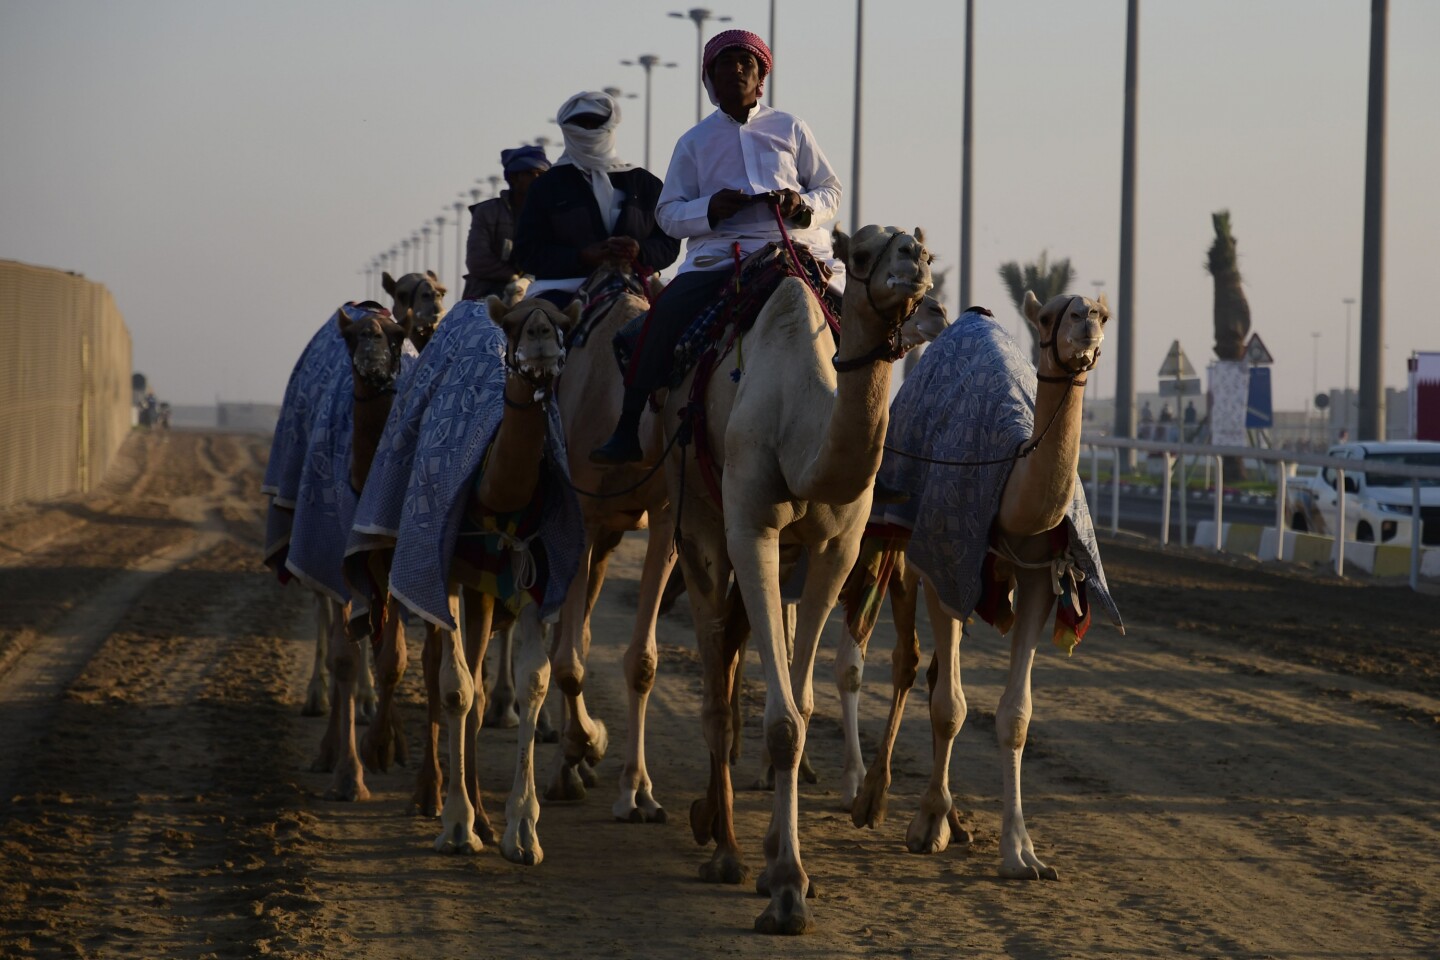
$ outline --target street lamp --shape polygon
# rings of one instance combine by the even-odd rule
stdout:
[[[435,221],[437,237],[436,240],[436,257],[437,267],[440,263],[444,254],[443,230],[447,220],[443,213],[436,216]],[[436,272],[443,273],[443,266]]]
[[[420,244],[420,233],[418,230],[413,232],[411,237],[413,260],[413,265],[410,269],[410,272],[417,272],[421,269],[420,264],[421,249]]]
[[[692,20],[696,24],[697,34],[697,71],[696,108],[695,122],[699,124],[701,117],[701,91],[703,87],[703,79],[700,75],[703,70],[703,35],[704,25],[707,21],[728,22],[733,18],[726,16],[717,16],[711,10],[704,8],[693,8],[685,12],[670,12],[669,17]]]
[[[1348,438],[1350,434],[1350,411],[1352,404],[1350,396],[1350,352],[1351,330],[1351,311],[1357,299],[1348,297],[1341,300],[1346,306],[1346,317],[1344,359],[1345,368],[1344,373],[1344,428]]]
[[[456,234],[456,266],[455,279],[458,289],[456,300],[460,299],[463,289],[462,232],[462,212],[465,206],[463,198],[455,200],[452,205],[455,214]]]
[[[624,60],[620,61],[622,65],[638,65],[642,67],[645,73],[645,126],[644,149],[644,167],[649,171],[651,164],[651,111],[652,69],[656,66],[673,68],[678,65],[673,62],[662,62],[659,56],[651,54],[639,55],[635,60]]]
[[[500,196],[501,190],[500,185],[503,181],[503,176],[492,174],[487,179],[492,191],[492,196],[496,197]]]
[[[411,241],[407,238],[403,238],[400,245],[403,254],[400,266],[401,275],[410,272],[410,259]]]
[[[421,231],[423,238],[423,257],[421,262],[417,268],[417,272],[423,272],[428,268],[430,261],[430,240],[431,228],[428,222],[422,226]]]
[[[1318,401],[1319,396],[1318,387],[1318,344],[1321,334],[1317,331],[1311,333],[1313,346],[1312,357],[1312,390],[1311,392],[1312,400]],[[1317,401],[1317,412],[1320,409]]]

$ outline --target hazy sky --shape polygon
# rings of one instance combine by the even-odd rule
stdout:
[[[0,0],[0,258],[78,271],[110,287],[134,337],[135,361],[162,397],[181,404],[221,399],[278,401],[298,350],[340,302],[365,296],[364,264],[442,212],[477,180],[498,172],[499,149],[559,131],[547,121],[570,93],[612,85],[643,92],[643,72],[618,61],[653,52],[680,65],[655,73],[652,169],[663,177],[673,142],[694,119],[695,25],[665,16],[674,0],[435,0],[402,4],[352,0],[93,0]],[[1148,391],[1171,340],[1179,338],[1198,368],[1212,356],[1212,283],[1203,268],[1214,210],[1230,208],[1255,330],[1275,353],[1276,405],[1298,410],[1310,392],[1317,343],[1320,388],[1343,384],[1345,298],[1360,296],[1369,2],[1352,0],[1141,0],[1136,306],[1136,386]],[[1016,315],[995,273],[1002,260],[1071,257],[1080,293],[1116,288],[1125,6],[1123,0],[977,0],[973,298],[1012,324]],[[865,27],[862,221],[924,226],[942,267],[957,262],[963,4],[957,0],[870,2]],[[1386,384],[1401,387],[1411,349],[1440,349],[1440,324],[1428,292],[1440,247],[1440,2],[1391,0],[1385,254]],[[855,5],[826,0],[777,0],[776,106],[805,118],[850,190]],[[618,145],[627,160],[643,160],[644,99],[626,100]],[[770,0],[714,0],[716,10],[764,36]],[[454,231],[447,227],[445,255],[430,258],[448,282],[454,279]],[[1113,396],[1113,344],[1099,378],[1100,396]],[[1351,385],[1358,386],[1359,306],[1352,330]]]

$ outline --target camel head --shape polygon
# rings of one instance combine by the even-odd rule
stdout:
[[[888,338],[895,340],[902,323],[913,314],[932,285],[931,264],[933,257],[925,247],[923,231],[917,227],[912,235],[893,227],[866,225],[851,237],[838,230],[834,231],[834,254],[845,263],[848,274],[846,290],[849,297],[851,287],[860,287],[877,321],[885,324]]]
[[[356,387],[382,393],[393,392],[394,382],[399,372],[402,345],[406,335],[404,328],[393,320],[389,311],[372,300],[359,303],[348,303],[340,308],[338,315],[339,330],[346,342]]]
[[[1055,296],[1042,307],[1033,291],[1027,291],[1023,305],[1024,314],[1035,331],[1040,350],[1039,373],[1043,376],[1073,378],[1093,368],[1098,360],[1104,336],[1104,327],[1110,316],[1104,293],[1096,300],[1076,295]]]
[[[409,273],[396,280],[387,272],[382,273],[382,287],[393,299],[393,313],[406,330],[406,334],[416,349],[422,351],[433,336],[436,328],[444,313],[443,300],[446,290],[435,273],[428,270],[423,273]]]
[[[563,312],[547,300],[539,298],[525,299],[511,306],[495,295],[487,299],[488,314],[504,331],[507,339],[506,365],[511,375],[519,377],[534,387],[536,400],[546,399],[565,364],[564,334],[579,320],[581,309],[579,302],[572,302]]]
[[[950,321],[945,307],[938,297],[927,294],[911,316],[901,326],[901,339],[907,348],[933,341],[948,327]]]

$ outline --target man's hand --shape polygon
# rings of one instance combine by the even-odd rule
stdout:
[[[717,192],[711,196],[708,208],[708,218],[712,227],[721,221],[733,216],[754,201],[754,197],[738,190],[724,189]]]
[[[797,192],[788,188],[786,188],[775,192],[780,213],[782,218],[789,219],[798,211],[802,204],[801,198]]]
[[[607,250],[607,259],[624,263],[630,263],[637,259],[640,251],[639,241],[627,236],[616,236],[608,239],[605,243]]]
[[[597,267],[609,257],[609,246],[608,241],[601,241],[581,248],[579,252],[579,258],[583,266],[593,269]]]

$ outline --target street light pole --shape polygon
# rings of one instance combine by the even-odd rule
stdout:
[[[959,302],[957,306],[957,313],[975,302],[971,295],[972,285],[972,251],[971,232],[972,214],[973,126],[972,122],[973,88],[973,0],[966,0],[965,29],[965,54],[963,88],[961,199],[961,232],[959,246]]]
[[[1356,298],[1342,298],[1342,302],[1346,305],[1346,319],[1344,357],[1345,368],[1344,373],[1344,427],[1348,439],[1351,435],[1350,414],[1352,403],[1350,396],[1350,352],[1352,307],[1356,302]]]
[[[703,71],[703,34],[704,24],[711,19],[720,22],[729,22],[732,18],[728,16],[718,16],[706,8],[693,8],[684,13],[678,12],[670,12],[668,16],[683,19],[690,19],[695,23],[697,31],[697,76],[695,123],[699,123],[701,119],[703,80],[701,75]]]
[[[852,236],[860,227],[862,113],[863,0],[856,0],[855,77],[851,184],[851,219],[850,228]]]
[[[457,286],[456,300],[460,299],[463,292],[464,279],[462,253],[462,212],[465,206],[463,200],[457,199],[452,204],[455,215],[456,233],[456,263],[455,282]]]
[[[422,273],[428,269],[430,261],[430,240],[431,226],[427,223],[422,226],[421,231],[423,238],[423,257],[421,263],[417,266],[417,271]]]
[[[1311,333],[1313,350],[1312,351],[1312,388],[1311,395],[1316,404],[1317,411],[1323,420],[1324,415],[1318,404],[1319,393],[1318,388],[1318,345],[1321,334],[1317,331]]]
[[[673,62],[663,62],[659,56],[652,54],[639,55],[635,60],[624,60],[620,61],[622,65],[638,65],[643,68],[645,75],[645,112],[644,145],[644,167],[649,171],[651,164],[651,119],[652,69],[656,66],[661,66],[672,69],[678,65]]]
[[[777,44],[776,39],[776,0],[770,0],[769,9],[769,20],[768,43],[773,61]],[[773,78],[769,79],[767,97],[768,104],[773,110],[775,89]]]

